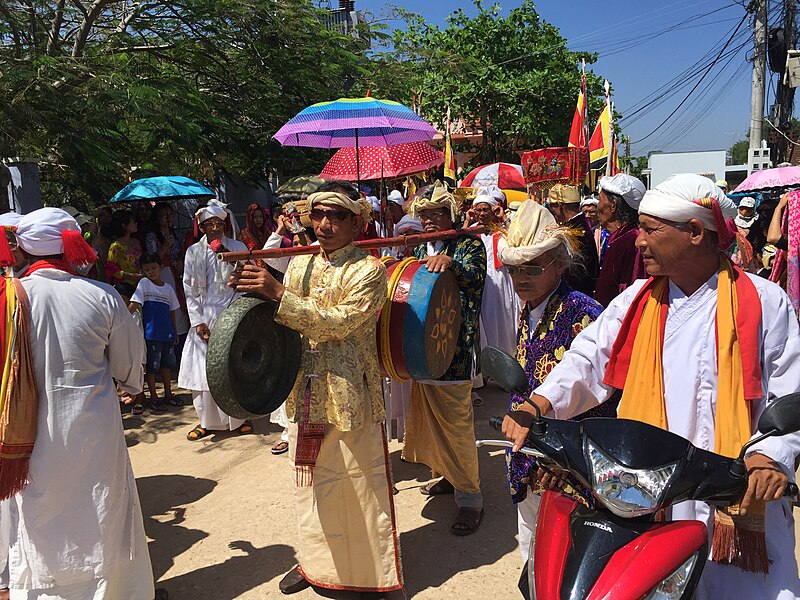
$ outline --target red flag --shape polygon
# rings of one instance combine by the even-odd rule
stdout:
[[[587,110],[586,101],[586,77],[584,72],[582,75],[581,90],[579,94],[576,109],[573,118],[568,145],[570,147],[587,147],[588,125],[586,115]]]

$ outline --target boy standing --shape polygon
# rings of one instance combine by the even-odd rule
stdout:
[[[175,322],[176,312],[180,307],[176,294],[172,287],[164,282],[161,277],[161,258],[155,253],[145,253],[140,257],[139,264],[144,277],[140,280],[129,304],[129,309],[132,313],[142,307],[142,320],[146,345],[146,370],[145,379],[149,390],[151,402],[151,411],[162,412],[166,411],[165,402],[175,406],[181,406],[180,402],[174,399],[171,392],[171,372],[176,366],[176,358],[174,348],[178,341]],[[160,372],[164,386],[164,403],[157,396],[155,379],[156,372]]]

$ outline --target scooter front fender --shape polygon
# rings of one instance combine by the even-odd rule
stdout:
[[[694,568],[688,590],[693,590],[703,568],[707,551],[707,530],[705,524],[698,521],[655,523],[608,518],[607,513],[588,509],[566,496],[555,492],[544,492],[539,510],[534,548],[532,553],[535,593],[527,597],[539,600],[639,600],[675,571],[696,552],[700,551],[702,557]]]

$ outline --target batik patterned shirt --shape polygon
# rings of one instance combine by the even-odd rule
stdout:
[[[289,265],[285,277],[285,291],[276,313],[275,321],[302,333],[302,352],[301,365],[295,385],[286,402],[287,417],[295,423],[302,415],[306,386],[310,380],[309,422],[314,423],[329,423],[341,431],[358,430],[364,426],[366,402],[371,402],[372,423],[381,423],[385,418],[381,382],[376,349],[376,318],[386,299],[387,289],[386,269],[380,261],[352,244],[330,254],[327,261],[321,253],[296,257]]]
[[[472,379],[473,351],[478,335],[483,289],[486,276],[486,253],[484,244],[480,238],[466,234],[446,241],[438,253],[450,256],[453,260],[450,268],[455,275],[459,286],[462,322],[459,333],[457,350],[449,368],[439,380],[444,381],[467,381]],[[414,256],[418,259],[428,258],[427,244],[420,244],[414,250]]]
[[[559,363],[575,337],[599,316],[603,309],[594,299],[572,289],[563,281],[550,298],[538,324],[532,332],[529,323],[530,308],[527,303],[520,314],[517,341],[517,358],[527,374],[530,386],[534,389],[543,382],[555,365]],[[507,475],[513,502],[521,502],[527,494],[531,470],[536,468],[535,460],[521,453],[513,453],[509,450],[507,454]],[[577,418],[615,416],[616,410],[614,403],[608,402]],[[510,411],[518,410],[526,400],[515,393],[511,396]]]

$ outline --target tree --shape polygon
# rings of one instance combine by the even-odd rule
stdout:
[[[446,29],[440,29],[407,12],[399,11],[406,24],[405,30],[395,31],[392,49],[379,54],[372,63],[373,69],[364,84],[384,95],[405,102],[421,96],[420,109],[423,116],[442,127],[449,106],[452,115],[480,128],[484,135],[483,144],[478,149],[480,163],[512,158],[516,150],[566,144],[580,83],[580,74],[576,67],[582,58],[591,64],[597,56],[584,52],[571,52],[557,29],[540,18],[531,0],[525,0],[519,8],[512,9],[506,18],[501,16],[499,4],[487,8],[481,0],[473,0],[479,14],[471,18],[462,10],[457,10],[448,18]],[[586,76],[592,118],[600,113],[602,89],[600,77],[590,72]]]
[[[736,165],[747,164],[749,159],[748,151],[749,149],[749,140],[740,140],[733,144],[729,151],[729,163],[727,164]]]
[[[68,201],[83,206],[104,202],[135,174],[183,174],[211,181],[218,170],[228,169],[254,178],[278,167],[287,172],[321,168],[325,152],[282,148],[270,137],[287,120],[310,103],[346,95],[366,71],[365,42],[324,28],[310,0],[181,0],[170,2],[154,0],[116,0],[56,1],[26,0],[0,4],[0,155],[38,156],[43,160],[43,184],[46,201],[58,203]]]

